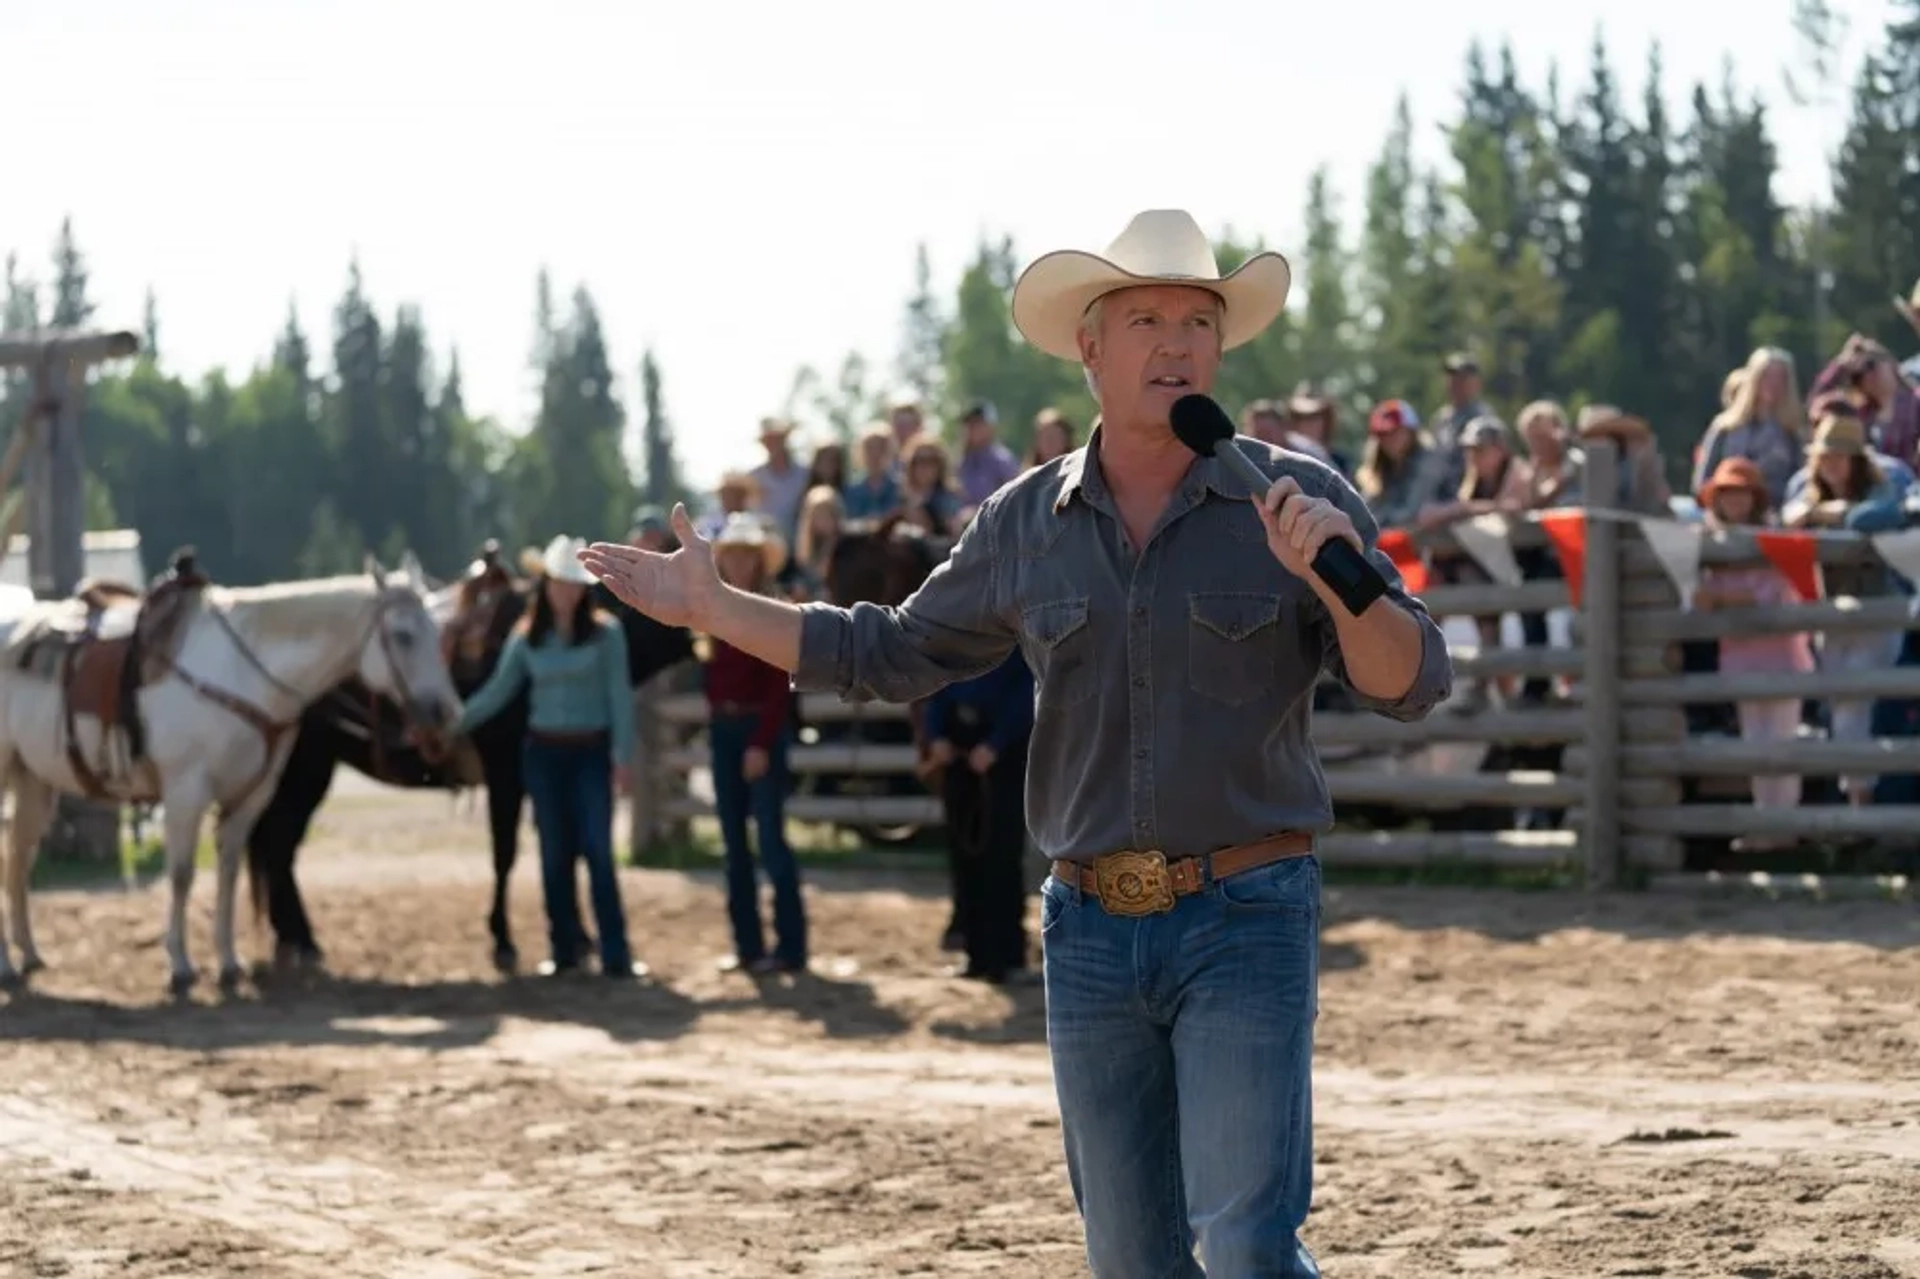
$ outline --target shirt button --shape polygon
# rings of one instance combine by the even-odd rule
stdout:
[[[1132,680],[1134,687],[1146,687],[1147,681],[1144,675],[1135,675]]]
[[[1144,620],[1148,615],[1148,609],[1144,606],[1136,606],[1133,612],[1134,618]]]
[[[1149,752],[1144,748],[1138,748],[1135,752],[1135,759],[1144,760],[1148,757]]]

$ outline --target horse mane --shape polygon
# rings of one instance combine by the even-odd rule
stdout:
[[[369,604],[378,593],[371,576],[362,573],[325,578],[309,579],[247,587],[220,588],[216,597],[228,610],[236,624],[243,625],[261,640],[294,640],[307,637],[338,619],[344,606]]]

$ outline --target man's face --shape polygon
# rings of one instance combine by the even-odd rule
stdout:
[[[1197,287],[1152,285],[1121,290],[1105,297],[1095,334],[1080,333],[1081,360],[1096,378],[1102,417],[1121,425],[1167,428],[1172,404],[1186,394],[1212,392],[1220,363],[1222,305],[1217,295]]]
[[[1477,372],[1460,371],[1448,374],[1449,398],[1456,404],[1466,404],[1478,399],[1481,389],[1481,378]]]
[[[916,409],[902,409],[894,411],[890,419],[897,439],[904,440],[909,439],[920,431],[922,424],[921,414]]]
[[[975,449],[983,447],[992,442],[994,435],[994,427],[984,416],[976,415],[965,420],[964,427],[964,437],[967,447]]]

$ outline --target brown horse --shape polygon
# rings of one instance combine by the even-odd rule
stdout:
[[[896,513],[879,519],[851,521],[844,527],[830,554],[825,576],[827,590],[833,602],[845,606],[862,602],[888,606],[902,604],[947,556],[952,540],[930,535]],[[814,726],[821,742],[903,745],[912,743],[924,757],[923,712],[920,703],[913,703],[905,726],[894,720],[841,720]],[[913,774],[890,775],[812,775],[809,784],[814,795],[872,796],[923,795],[926,788]],[[853,824],[849,828],[874,843],[899,843],[914,837],[918,825]]]

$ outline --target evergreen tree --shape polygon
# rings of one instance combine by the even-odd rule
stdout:
[[[157,363],[159,359],[159,323],[157,313],[157,301],[153,290],[150,285],[144,294],[142,321],[142,357]]]
[[[916,247],[913,290],[906,304],[897,370],[901,383],[921,404],[930,406],[938,403],[942,394],[943,345],[946,323],[943,310],[933,292],[931,265],[925,242]]]
[[[76,328],[85,325],[95,313],[95,307],[88,295],[89,274],[73,233],[72,220],[68,217],[63,219],[53,252],[54,273],[54,295],[50,323],[57,328]]]
[[[643,355],[640,372],[643,409],[643,495],[645,501],[666,509],[676,502],[690,500],[690,495],[681,477],[675,452],[673,430],[665,406],[660,368],[654,352],[649,348]]]

